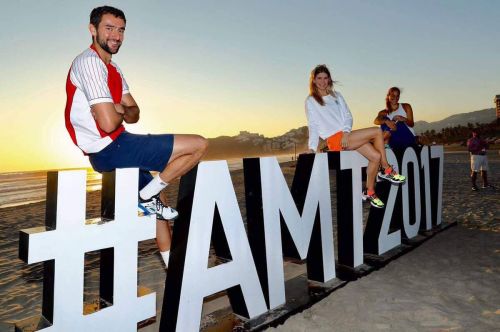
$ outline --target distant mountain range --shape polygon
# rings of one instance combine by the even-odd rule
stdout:
[[[257,133],[251,133],[247,131],[242,131],[236,136],[222,136],[209,139],[209,146],[207,154],[203,159],[215,159],[236,158],[285,154],[302,153],[307,149],[308,131],[307,126],[294,129],[280,136],[269,138]]]
[[[258,133],[251,133],[247,131],[242,131],[236,136],[222,136],[209,139],[209,147],[208,152],[204,159],[219,159],[249,157],[257,156],[286,154],[301,153],[307,150],[308,130],[306,125],[297,129],[293,129],[282,135],[275,137],[268,138]],[[436,122],[416,121],[414,127],[417,134],[420,134],[428,130],[434,130],[438,132],[443,128],[461,125],[465,126],[469,123],[476,124],[490,123],[495,120],[496,116],[495,109],[491,108],[472,112],[457,114]]]
[[[416,121],[414,127],[416,133],[420,134],[428,130],[434,130],[437,132],[441,131],[442,128],[450,127],[454,127],[460,125],[465,126],[469,123],[474,124],[478,123],[481,124],[490,123],[496,119],[496,113],[494,108],[490,108],[472,112],[456,114],[439,121],[433,122],[420,121]]]

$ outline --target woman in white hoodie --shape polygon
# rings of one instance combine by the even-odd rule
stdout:
[[[375,192],[375,178],[378,172],[379,177],[395,183],[405,183],[406,177],[399,174],[387,163],[382,132],[379,128],[375,127],[356,130],[352,130],[353,118],[347,105],[341,94],[333,89],[333,81],[329,70],[326,65],[318,65],[312,70],[310,78],[310,93],[306,100],[305,105],[309,131],[309,145],[310,152],[315,153],[319,142],[319,137],[326,140],[329,151],[337,151],[356,150],[368,159],[366,189],[363,193],[363,200],[369,200],[372,206],[379,208],[384,207],[384,203],[378,198]]]

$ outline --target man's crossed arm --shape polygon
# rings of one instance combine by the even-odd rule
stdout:
[[[107,102],[105,103],[99,103],[92,106],[91,111],[94,118],[97,122],[100,128],[107,133],[110,133],[117,129],[122,123],[124,121],[127,123],[136,123],[139,119],[140,110],[137,104],[131,94],[126,94],[122,96],[121,104],[115,104]]]

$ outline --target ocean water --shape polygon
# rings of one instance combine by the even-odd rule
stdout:
[[[0,208],[10,207],[33,203],[46,200],[46,187],[47,171],[34,171],[32,172],[20,172],[0,173]],[[101,189],[101,175],[91,169],[87,169],[87,191],[95,191]],[[243,168],[243,158],[226,159],[230,171]],[[284,162],[292,160],[293,155],[281,155],[276,157],[279,162]],[[451,152],[451,154],[469,154],[465,151],[461,152]]]
[[[0,173],[0,208],[10,207],[33,203],[46,200],[46,191],[47,171],[34,171],[32,172],[20,172]],[[95,191],[101,189],[101,175],[91,169],[87,169],[87,191]],[[243,168],[243,162],[241,158],[227,159],[229,170],[235,170]],[[282,162],[291,160],[291,155],[277,156],[279,162]]]
[[[46,197],[46,193],[47,171],[37,171],[35,172],[24,172],[0,173],[0,208],[10,207],[44,201]],[[101,174],[97,173],[92,170],[87,170],[87,191],[93,191],[101,189]]]

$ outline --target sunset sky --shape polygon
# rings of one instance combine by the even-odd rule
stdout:
[[[141,108],[141,122],[127,127],[129,131],[139,133],[195,133],[210,137],[238,134],[243,129],[270,137],[280,135],[291,129],[306,125],[304,102],[308,92],[308,77],[311,69],[320,62],[328,65],[353,114],[355,128],[370,126],[377,112],[383,108],[387,88],[395,85],[403,88],[401,101],[412,104],[416,120],[436,121],[453,114],[493,107],[493,96],[500,93],[500,1],[424,0],[283,1],[271,0],[238,1],[220,0],[194,1],[111,1],[107,3],[123,10],[128,18],[125,40],[119,53],[113,57],[124,73],[132,94]],[[2,0],[0,15],[0,94],[2,119],[0,123],[0,172],[89,166],[88,161],[72,143],[64,127],[65,79],[72,60],[92,43],[87,26],[91,9],[104,3],[100,1]]]

